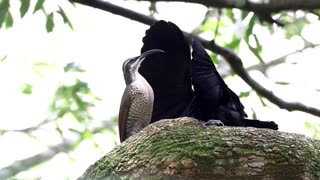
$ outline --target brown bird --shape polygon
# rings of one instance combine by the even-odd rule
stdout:
[[[154,94],[153,90],[149,84],[144,77],[140,75],[138,71],[141,64],[146,57],[155,53],[163,53],[164,51],[157,49],[153,49],[143,53],[143,54],[137,57],[127,59],[123,64],[122,68],[126,86],[125,90],[122,97],[119,113],[119,128],[120,142],[122,142],[129,137],[134,134],[140,131],[149,124],[151,119],[153,108]]]

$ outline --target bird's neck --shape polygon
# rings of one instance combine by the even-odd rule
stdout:
[[[135,81],[141,77],[143,77],[139,74],[138,69],[131,69],[127,74],[126,72],[124,76],[125,80],[125,81],[127,85],[130,84]]]

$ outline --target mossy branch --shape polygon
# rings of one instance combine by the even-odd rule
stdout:
[[[161,179],[165,178],[200,179],[246,179],[250,178],[259,179],[320,179],[320,142],[306,137],[302,135],[293,134],[265,129],[230,127],[204,127],[199,121],[192,118],[180,118],[171,120],[163,120],[150,125],[140,132],[129,138],[91,166],[87,170],[79,180],[93,179],[144,178]]]

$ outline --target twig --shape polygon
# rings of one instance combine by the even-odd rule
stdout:
[[[221,21],[221,16],[222,12],[221,9],[218,9],[218,18],[215,30],[214,34],[214,38],[216,38],[219,32],[219,29]]]
[[[36,155],[19,161],[17,161],[1,169],[0,170],[0,179],[8,179],[8,178],[13,176],[20,172],[35,166],[50,159],[60,152],[67,152],[71,150],[72,148],[72,143],[65,141],[61,142],[61,143],[54,146],[48,148],[47,150]]]
[[[254,70],[258,70],[264,73],[271,67],[273,67],[277,65],[282,64],[286,61],[287,57],[288,57],[295,54],[300,53],[307,49],[312,48],[316,48],[314,47],[320,46],[320,44],[309,44],[307,45],[301,49],[299,49],[293,52],[291,52],[275,59],[268,62],[264,64],[261,64],[261,63],[253,65],[245,69],[248,71]]]
[[[0,134],[3,134],[9,132],[19,132],[29,134],[41,128],[42,128],[42,126],[47,124],[51,122],[53,122],[58,119],[59,113],[60,115],[60,110],[57,112],[56,112],[45,119],[36,125],[34,125],[34,126],[22,129],[11,129],[7,130],[3,129],[0,129]]]
[[[9,165],[0,169],[0,179],[8,179],[8,178],[13,176],[20,172],[25,171],[41,163],[43,163],[49,160],[56,155],[61,152],[65,152],[67,153],[72,150],[73,146],[77,141],[77,140],[68,141],[64,139],[63,141],[56,145],[50,147],[46,150],[35,155],[18,161],[16,161]],[[107,129],[111,129],[111,132],[117,123],[112,121],[113,122],[105,121],[101,127],[97,127],[91,130],[93,134],[101,132]],[[69,129],[81,135],[82,132],[71,129]],[[30,133],[30,131],[23,131],[15,130],[17,131],[26,133]],[[31,131],[36,130],[34,126]],[[41,127],[41,124],[36,127]]]
[[[246,71],[243,66],[240,58],[232,51],[226,48],[221,47],[216,44],[212,41],[208,41],[201,38],[197,37],[202,43],[204,47],[214,52],[223,56],[227,61],[236,73],[250,86],[259,94],[278,106],[283,109],[287,109],[289,111],[295,111],[293,110],[301,111],[315,115],[320,117],[320,110],[312,107],[307,106],[303,104],[294,102],[288,102],[283,100],[277,96],[271,91],[268,90],[262,86],[251,77]],[[100,0],[69,0],[72,2],[76,2],[113,13],[139,22],[144,24],[151,25],[157,21],[157,20],[152,17],[142,14],[136,12],[113,4],[111,3]],[[185,38],[190,42],[194,37],[193,35],[183,31]]]

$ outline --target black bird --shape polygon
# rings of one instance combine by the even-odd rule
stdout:
[[[193,50],[191,61],[190,48],[181,31],[176,25],[170,22],[158,21],[147,30],[143,42],[141,53],[154,49],[161,49],[166,53],[159,53],[152,56],[146,57],[139,70],[140,74],[145,78],[152,88],[154,92],[154,101],[151,122],[152,123],[162,119],[182,117],[185,116],[194,117],[204,122],[204,124],[223,124],[229,126],[253,127],[262,128],[278,129],[278,125],[272,121],[263,121],[246,119],[247,115],[244,110],[244,106],[242,105],[238,96],[226,85],[216,69],[208,54],[204,49],[199,40],[194,39],[192,43]]]

